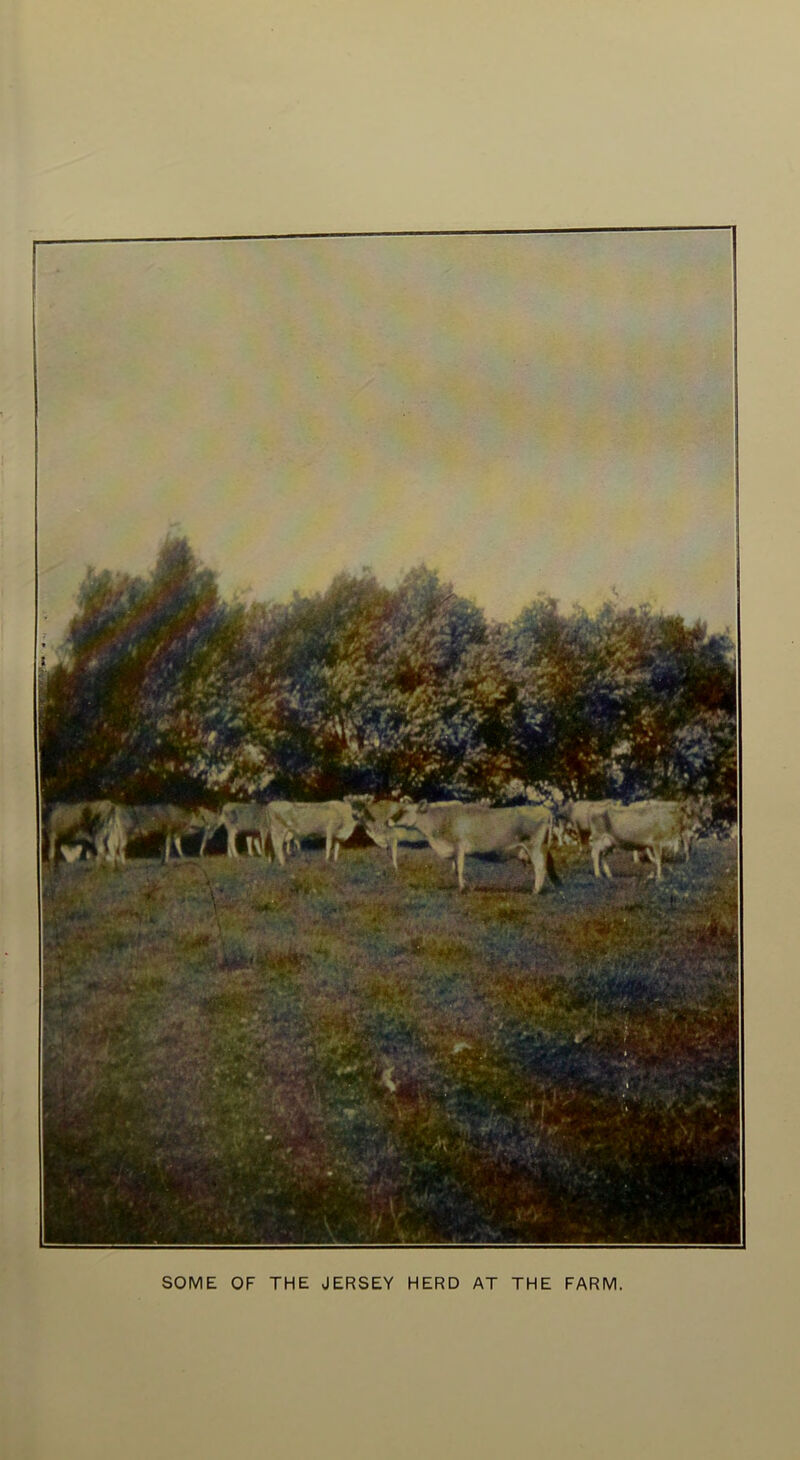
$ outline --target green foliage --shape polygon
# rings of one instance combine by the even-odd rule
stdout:
[[[408,572],[393,590],[383,587],[369,570],[338,574],[324,593],[294,595],[286,604],[221,602],[215,574],[198,562],[184,536],[168,535],[147,578],[87,569],[58,664],[40,681],[41,745],[45,795],[220,800],[274,793],[323,797],[368,791],[504,800],[532,782],[552,784],[571,796],[699,793],[710,797],[718,814],[734,814],[737,788],[735,659],[728,635],[709,635],[704,624],[610,599],[593,615],[577,605],[565,613],[553,598],[540,594],[508,625],[489,623],[480,609],[422,563]]]
[[[42,697],[42,766],[45,794],[73,795],[118,794],[123,786],[130,797],[194,796],[200,788],[191,768],[204,739],[203,715],[197,704],[229,613],[218,597],[215,575],[198,564],[186,539],[170,535],[161,544],[152,573],[144,579],[86,569],[59,666],[48,678]]]

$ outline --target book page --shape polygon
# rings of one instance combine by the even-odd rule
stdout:
[[[788,7],[411,6],[396,14],[366,6],[96,6],[73,0],[10,18],[7,185],[3,627],[4,1231],[8,1453],[35,1457],[466,1454],[789,1456],[796,1345],[793,896],[779,827],[797,784],[793,485],[798,317],[793,156],[797,22]],[[544,624],[571,646],[573,670],[646,632],[657,642],[700,621],[702,661],[715,686],[677,732],[664,686],[603,743],[565,717],[540,730],[545,654]],[[325,635],[327,676],[313,701],[235,679],[241,622],[271,645],[285,620],[294,634]],[[117,798],[129,807],[176,806],[188,820],[129,823],[125,866],[89,866],[114,852],[86,819],[40,847],[41,805],[106,799],[136,721],[141,733]],[[561,846],[543,840],[582,796],[629,805],[680,784],[708,803],[690,823],[640,833],[605,809]],[[180,580],[210,660],[178,708],[163,687],[180,646],[177,609],[161,639],[157,615]],[[290,804],[269,823],[276,863],[247,854],[264,827],[215,819],[228,801],[256,806]],[[111,650],[129,673],[91,721],[90,671]],[[85,678],[68,700],[77,643],[123,595],[117,631],[84,643]],[[503,671],[518,697],[489,733],[487,694]],[[345,796],[344,822],[312,822],[292,808]],[[469,804],[468,836],[437,816],[436,800]],[[376,788],[397,803],[374,839]],[[644,731],[670,723],[669,761]],[[248,736],[230,731],[232,708],[250,714]],[[462,657],[435,659],[446,630]],[[159,647],[135,678],[148,632]],[[35,671],[44,762],[37,766]]]

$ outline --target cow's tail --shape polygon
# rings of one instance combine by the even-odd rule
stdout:
[[[548,841],[545,851],[546,871],[555,887],[560,887],[563,883],[556,870],[551,846]]]

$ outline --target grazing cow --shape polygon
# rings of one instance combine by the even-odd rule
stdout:
[[[661,880],[664,854],[678,844],[686,847],[686,837],[691,833],[694,817],[690,808],[682,803],[652,800],[632,804],[626,807],[610,807],[595,813],[590,819],[590,843],[595,876],[613,877],[606,859],[611,849],[618,848],[643,853],[654,863],[656,880]]]
[[[389,818],[394,826],[414,829],[422,833],[438,856],[454,860],[460,889],[464,890],[464,862],[467,855],[501,853],[521,855],[532,863],[534,871],[534,891],[539,894],[548,874],[557,882],[549,842],[552,815],[546,808],[527,806],[494,808],[456,802],[432,806],[423,800],[418,805],[404,806]]]
[[[286,843],[292,839],[300,843],[308,837],[325,837],[325,859],[337,861],[340,845],[351,836],[357,823],[350,805],[347,801],[312,802],[293,803],[282,801],[272,801],[268,805],[270,837],[275,854],[280,864],[285,865]]]
[[[389,818],[404,807],[408,803],[390,799],[361,802],[356,809],[357,820],[374,843],[380,847],[389,851],[394,869],[398,871],[398,844],[421,846],[427,845],[427,839],[423,834],[410,828],[400,827],[390,823]]]
[[[594,801],[566,801],[561,808],[559,816],[564,826],[574,834],[577,838],[579,845],[588,846],[590,839],[590,827],[591,817],[607,809],[619,808],[623,803],[609,799]]]
[[[58,849],[61,842],[82,844],[94,853],[99,863],[107,857],[105,838],[109,821],[115,808],[110,800],[99,800],[74,803],[53,803],[46,808],[44,815],[44,831],[48,845],[48,858],[51,865],[55,864]]]
[[[126,843],[154,835],[164,836],[162,863],[168,862],[171,846],[183,859],[182,839],[185,835],[203,833],[216,822],[215,812],[202,807],[189,809],[171,804],[157,804],[120,807],[122,830],[122,842],[121,861],[125,860]]]
[[[268,807],[261,803],[227,803],[215,819],[204,831],[199,854],[204,855],[207,843],[220,827],[224,827],[226,832],[228,857],[235,858],[239,856],[236,843],[238,834],[245,835],[248,853],[253,856],[253,848],[260,856],[265,856],[265,845],[269,836],[269,814]]]

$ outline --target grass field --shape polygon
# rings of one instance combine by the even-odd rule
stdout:
[[[335,867],[312,847],[281,869],[256,859],[132,860],[122,872],[81,863],[43,871],[44,973],[42,1063],[45,1242],[99,1244],[736,1243],[740,1240],[737,860],[733,843],[699,842],[690,865],[670,864],[658,885],[621,853],[611,858],[615,882],[595,882],[586,853],[555,851],[562,886],[533,897],[530,871],[517,862],[467,861],[468,892],[459,895],[451,869],[428,850],[401,850],[400,877],[379,849],[346,845]]]

